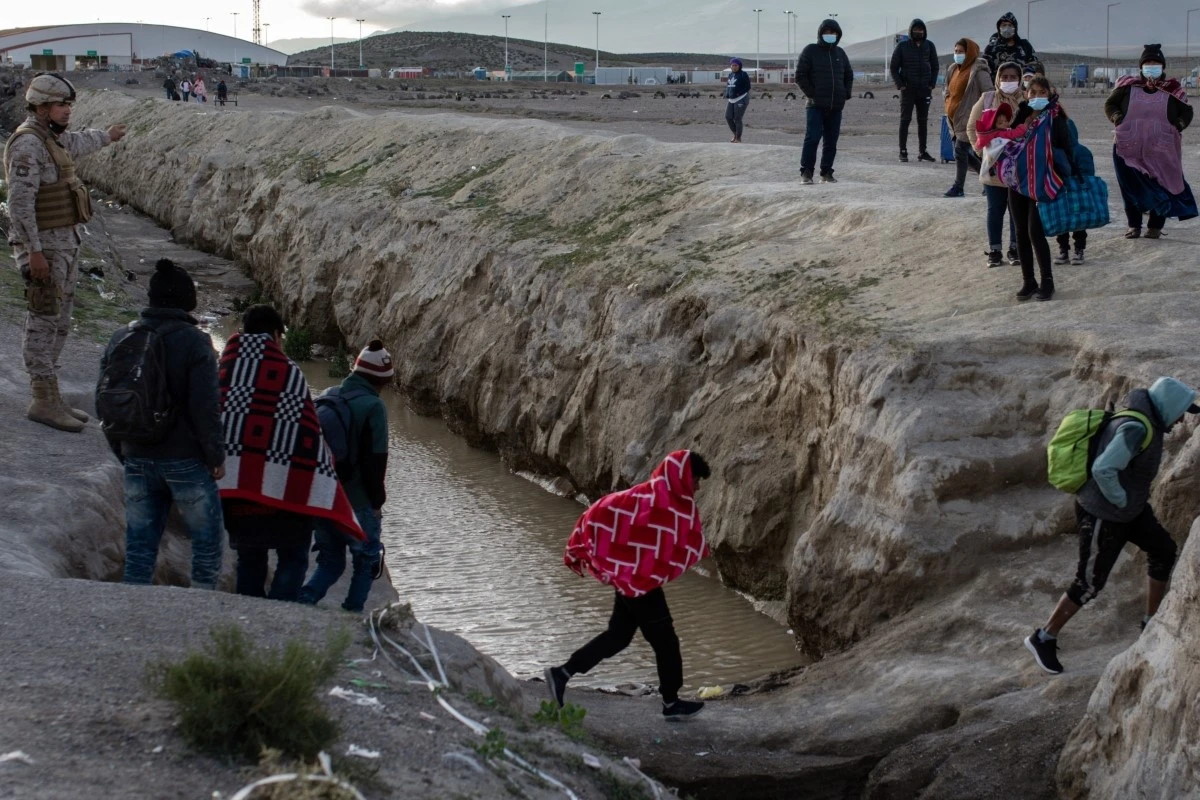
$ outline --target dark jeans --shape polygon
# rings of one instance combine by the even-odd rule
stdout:
[[[1086,230],[1081,230],[1070,233],[1064,233],[1060,234],[1056,237],[1056,241],[1061,251],[1069,251],[1071,240],[1073,236],[1076,251],[1081,252],[1086,249],[1088,234]]]
[[[927,151],[928,126],[928,118],[931,101],[929,90],[906,88],[901,90],[901,116],[899,132],[899,143],[901,152],[906,154],[909,128],[915,108],[918,126],[917,132],[919,148],[919,152],[923,153]],[[960,180],[956,185],[962,185]]]
[[[1041,222],[1036,202],[1015,191],[1009,191],[1010,212],[1014,218],[1017,234],[1017,244],[1023,276],[1026,283],[1034,282],[1034,256],[1036,256],[1042,282],[1053,282],[1051,252]]]
[[[1008,205],[1009,191],[1006,187],[985,185],[985,192],[987,200],[987,228],[990,248],[994,250],[1001,250],[1003,245],[1003,231],[1005,215],[1009,210]],[[1014,218],[1011,212],[1008,216],[1009,222],[1009,244],[1012,249],[1017,248],[1017,238]]]
[[[731,103],[727,102],[726,119],[728,126],[736,138],[740,139],[744,129],[744,116],[748,107],[748,98],[736,103]]]
[[[1076,514],[1079,536],[1079,558],[1076,578],[1066,594],[1077,605],[1084,605],[1103,589],[1110,573],[1126,543],[1132,543],[1148,554],[1147,571],[1150,579],[1167,582],[1176,560],[1177,547],[1170,535],[1157,520],[1151,507],[1148,503],[1139,516],[1127,524],[1099,520],[1076,503]]]
[[[188,102],[189,100],[190,92],[186,91],[181,92],[182,102]]]
[[[804,172],[813,172],[817,162],[817,150],[823,139],[820,166],[820,175],[833,174],[833,165],[837,152],[837,148],[843,112],[815,106],[808,106],[806,112],[806,133],[802,151],[801,167]]]
[[[679,640],[675,632],[663,589],[659,588],[637,598],[628,598],[616,592],[613,610],[607,629],[573,654],[564,667],[570,675],[586,673],[602,661],[618,654],[630,644],[636,631],[640,629],[644,637],[654,650],[660,684],[660,692],[665,703],[674,703],[683,682],[683,671]]]
[[[174,89],[165,89],[166,99],[170,100],[173,99],[174,93]]]
[[[159,545],[172,503],[177,507],[192,544],[192,564],[191,583],[194,588],[214,589],[221,568],[224,536],[222,510],[216,485],[207,466],[198,459],[162,460],[129,457],[124,462],[124,483],[127,525],[124,583],[148,584],[152,582]]]
[[[1129,228],[1135,228],[1140,230],[1143,226],[1143,211],[1122,191],[1127,220]],[[1148,228],[1152,230],[1161,230],[1165,226],[1166,218],[1153,213],[1149,213]]]
[[[277,564],[269,591],[265,591],[270,549],[264,548],[242,548],[237,550],[237,594],[286,601],[298,601],[300,590],[307,572],[309,544],[299,546],[276,548]]]
[[[320,601],[341,576],[345,569],[347,547],[352,557],[352,576],[347,596],[342,605],[343,609],[354,612],[362,611],[369,594],[375,570],[381,557],[381,522],[370,507],[355,508],[355,515],[367,538],[366,542],[351,540],[335,528],[330,522],[320,519],[316,520],[315,544],[317,567],[312,576],[300,591],[299,602],[314,605]]]
[[[955,141],[955,153],[956,173],[954,186],[960,189],[964,188],[965,183],[973,150],[968,140]]]

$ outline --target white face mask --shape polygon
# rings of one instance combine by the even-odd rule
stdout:
[[[1020,88],[1020,82],[1016,81],[1004,81],[999,84],[1000,91],[1006,94],[1016,94]]]
[[[959,65],[963,65],[966,59],[966,55],[962,53],[955,53],[953,57],[954,62]]]

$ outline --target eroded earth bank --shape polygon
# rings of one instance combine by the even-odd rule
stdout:
[[[1055,302],[1017,306],[1015,269],[986,270],[972,254],[983,224],[981,204],[952,206],[881,158],[844,156],[837,187],[798,187],[794,148],[744,146],[733,159],[724,145],[663,143],[644,136],[583,133],[546,123],[444,115],[364,114],[334,106],[298,113],[242,110],[227,114],[106,92],[82,99],[75,122],[131,124],[130,138],[80,166],[88,181],[168,225],[179,240],[243,263],[290,318],[330,343],[382,335],[398,359],[398,382],[419,409],[443,416],[473,442],[500,450],[513,466],[563,476],[591,495],[634,481],[669,448],[694,445],[718,467],[701,504],[723,581],[783,609],[802,649],[818,661],[774,693],[721,703],[656,750],[651,728],[629,727],[616,701],[586,700],[594,733],[617,744],[647,746],[646,765],[667,782],[713,796],[948,797],[1106,795],[1106,786],[1155,793],[1135,744],[1118,750],[1098,742],[1115,734],[1097,714],[1122,708],[1122,729],[1137,737],[1139,715],[1185,714],[1196,700],[1195,632],[1155,623],[1136,651],[1108,664],[1138,636],[1142,560],[1128,556],[1103,594],[1062,639],[1066,674],[1052,679],[1037,671],[1020,645],[1069,581],[1074,561],[1069,501],[1045,485],[1043,443],[1065,410],[1112,401],[1163,373],[1195,381],[1196,245],[1193,228],[1180,228],[1160,244],[1121,241],[1114,227],[1094,237],[1089,266],[1064,270]],[[1165,525],[1181,540],[1199,510],[1197,441],[1183,425],[1171,438],[1155,501]],[[1159,689],[1180,700],[1170,709],[1137,700],[1167,662],[1182,676]],[[1198,759],[1188,750],[1163,765],[1194,789]]]

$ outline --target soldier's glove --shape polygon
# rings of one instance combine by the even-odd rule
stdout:
[[[29,281],[26,287],[26,295],[27,305],[30,311],[36,314],[50,316],[59,316],[61,308],[61,289],[52,281],[41,282]]]

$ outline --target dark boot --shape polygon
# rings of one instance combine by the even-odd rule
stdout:
[[[1026,278],[1022,288],[1016,295],[1016,299],[1023,302],[1032,298],[1038,291],[1038,285],[1036,281],[1031,278]]]
[[[1036,299],[1040,301],[1048,301],[1052,299],[1055,291],[1054,280],[1051,278],[1042,281],[1036,292]]]

